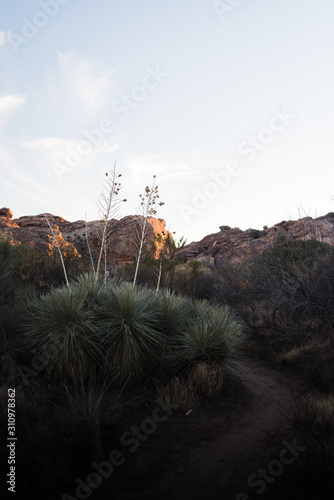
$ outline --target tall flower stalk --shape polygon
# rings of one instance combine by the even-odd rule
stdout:
[[[97,203],[102,226],[101,235],[101,241],[99,255],[95,275],[95,283],[97,283],[101,266],[102,258],[104,255],[105,269],[104,271],[105,281],[107,276],[106,261],[107,260],[106,255],[107,251],[106,244],[108,234],[111,228],[111,220],[116,217],[118,212],[120,203],[126,201],[118,199],[119,192],[121,188],[121,184],[118,179],[122,176],[116,173],[116,163],[115,161],[113,170],[109,173],[105,173],[104,188]]]
[[[165,204],[158,201],[159,197],[158,190],[158,186],[155,184],[156,180],[156,175],[154,175],[152,184],[151,188],[148,186],[145,187],[145,193],[139,195],[141,200],[140,204],[139,213],[141,216],[139,236],[139,244],[135,272],[134,276],[133,285],[135,285],[137,280],[138,272],[142,257],[146,235],[147,235],[147,222],[149,217],[152,217],[157,214],[157,207]]]
[[[85,232],[86,242],[88,249],[90,259],[93,272],[94,276],[96,275],[95,267],[94,262],[92,251],[89,239],[88,232],[87,217],[85,214]]]
[[[66,269],[65,263],[63,257],[63,256],[58,240],[47,216],[45,212],[44,211],[44,216],[45,218],[52,235],[57,247],[59,255],[60,255],[61,262],[63,269],[65,279],[67,287],[69,287],[69,282]]]

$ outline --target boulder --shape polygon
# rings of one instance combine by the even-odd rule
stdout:
[[[8,219],[12,219],[13,215],[13,214],[9,208],[6,208],[4,207],[0,209],[0,217],[3,217]]]

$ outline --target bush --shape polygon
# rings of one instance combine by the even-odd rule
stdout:
[[[265,237],[267,234],[267,232],[263,230],[263,231],[255,229],[251,229],[249,235],[249,237],[253,239],[257,239],[263,237]]]
[[[218,289],[220,300],[235,308],[250,328],[259,334],[264,334],[266,343],[270,350],[279,350],[305,343],[315,333],[332,331],[334,324],[334,253],[332,247],[318,241],[296,241],[284,240],[277,243],[270,249],[259,256],[246,260],[242,264],[219,270],[219,277],[220,283]]]
[[[166,357],[166,363],[175,374],[186,371],[190,374],[190,379],[203,394],[212,395],[219,392],[222,386],[223,368],[229,359],[236,355],[239,347],[243,340],[243,328],[229,308],[211,306],[204,302],[198,302],[196,315],[188,326],[177,335],[173,336],[168,343],[168,351]]]
[[[195,314],[196,316],[196,307],[193,301],[188,298],[177,295],[175,292],[168,290],[161,290],[156,297],[156,306],[159,313],[159,329],[164,336],[169,338],[169,337],[177,335],[183,332],[193,320]]]
[[[47,359],[46,367],[47,373],[63,380],[79,378],[84,380],[93,368],[107,378],[117,376],[122,383],[144,374],[158,373],[159,369],[166,369],[174,373],[187,369],[192,371],[194,380],[200,376],[194,367],[199,362],[207,363],[211,371],[220,368],[224,363],[236,350],[242,339],[242,328],[228,308],[213,307],[203,302],[195,303],[172,292],[162,291],[157,294],[152,290],[114,281],[105,282],[98,280],[95,284],[94,275],[85,274],[71,283],[71,288],[63,288],[55,290],[44,296],[31,299],[27,307],[27,318],[24,338],[25,346],[32,352],[37,352]],[[202,364],[202,373],[205,368]],[[199,380],[198,385],[203,385]]]
[[[39,293],[46,293],[51,290],[59,287],[65,285],[64,273],[57,249],[53,249],[51,254],[49,255],[44,251],[37,249],[27,247],[23,245],[18,248],[20,258],[19,267],[20,280],[23,286]],[[67,271],[68,278],[72,279],[89,269],[88,263],[82,258],[71,250],[67,249],[63,254],[64,263]]]
[[[19,275],[17,271],[19,260],[19,254],[16,247],[13,246],[8,239],[0,240],[0,373],[2,378],[10,379],[14,375],[15,362],[20,351],[20,341],[19,337],[20,325],[20,316],[22,312],[16,305],[20,296],[20,284]]]
[[[215,292],[216,277],[210,265],[195,259],[185,264],[178,264],[167,276],[166,281],[169,282],[169,286],[178,293],[184,295],[191,297],[194,299],[207,300],[214,298]]]
[[[0,310],[8,304],[12,304],[16,295],[18,280],[18,276],[17,269],[19,261],[19,254],[16,247],[13,246],[8,239],[2,239],[0,242]]]
[[[25,327],[25,343],[30,352],[38,351],[43,358],[47,359],[46,368],[47,374],[51,374],[64,380],[69,379],[74,380],[79,377],[84,379],[89,372],[92,364],[98,364],[102,357],[101,344],[101,335],[95,322],[94,310],[86,307],[85,301],[80,293],[76,293],[68,288],[62,288],[53,291],[46,295],[39,298],[31,299],[27,305],[26,314],[27,319]]]
[[[155,294],[148,289],[135,287],[129,284],[123,284],[116,287],[114,293],[110,295],[104,305],[104,318],[99,328],[103,333],[106,362],[114,376],[119,376],[122,381],[138,376],[156,364],[161,351],[162,341],[162,335],[158,330],[158,312],[156,307]]]
[[[294,405],[291,411],[285,411],[288,422],[294,429],[294,435],[297,433],[299,443],[304,446],[304,450],[290,471],[291,477],[287,476],[285,481],[280,484],[279,491],[279,498],[299,498],[312,500],[316,498],[330,498],[334,487],[333,474],[334,446],[334,402],[332,394],[326,397],[313,393],[308,393],[295,398]]]

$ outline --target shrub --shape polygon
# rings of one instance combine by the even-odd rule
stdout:
[[[285,411],[286,418],[297,434],[299,443],[305,448],[301,456],[292,467],[291,477],[281,484],[278,493],[280,498],[294,498],[298,497],[312,500],[316,498],[330,498],[334,487],[333,474],[334,446],[334,403],[333,396],[329,395],[325,397],[312,392],[296,397],[292,409]]]
[[[0,242],[0,308],[4,306],[9,303],[12,303],[15,296],[15,292],[17,287],[18,277],[17,270],[19,259],[19,254],[16,248],[12,245],[8,239],[2,239]]]
[[[249,327],[259,335],[265,335],[261,340],[261,344],[266,344],[269,350],[282,350],[297,345],[301,345],[310,339],[314,333],[327,332],[332,330],[334,326],[334,252],[330,246],[321,242],[313,240],[303,241],[280,240],[261,255],[246,260],[240,264],[219,270],[219,276],[220,284],[217,288],[220,300],[228,304],[237,310]]]
[[[119,375],[120,379],[123,381],[142,374],[144,370],[156,364],[162,343],[162,335],[158,330],[158,314],[156,306],[154,292],[144,288],[138,288],[129,284],[116,286],[114,294],[110,295],[104,306],[104,320],[100,327],[103,332],[107,361],[114,376]]]
[[[257,239],[263,237],[265,237],[267,234],[268,233],[264,230],[251,229],[249,235],[249,237],[253,239]]]
[[[115,292],[117,286],[120,282],[114,279],[105,281],[104,277],[101,275],[97,280],[95,274],[91,272],[92,273],[85,273],[79,276],[74,280],[70,284],[72,292],[83,299],[85,307],[93,312],[97,323],[103,316],[103,309]]]
[[[195,299],[205,300],[209,300],[214,297],[215,291],[216,278],[210,265],[201,261],[195,259],[185,264],[178,264],[167,276],[166,280],[171,288],[180,294],[189,296]]]
[[[22,311],[19,307],[16,307],[20,294],[20,284],[19,275],[17,271],[19,260],[19,254],[17,248],[12,245],[8,239],[0,240],[0,373],[2,378],[10,379],[15,373],[15,363],[20,350],[19,329],[20,331],[20,318]]]
[[[8,325],[2,324],[0,328],[0,380],[4,380],[9,381],[15,377],[16,373],[16,366],[17,358],[21,351],[21,344],[20,339],[16,332],[11,331],[12,321],[14,322],[14,319],[8,323],[10,323],[9,327],[5,328]]]
[[[43,357],[47,356],[47,364],[46,368],[47,374],[51,374],[65,380],[69,378],[74,380],[78,377],[85,378],[89,372],[92,364],[98,364],[102,356],[100,335],[94,320],[94,315],[92,310],[86,307],[85,301],[81,294],[73,292],[67,288],[57,289],[38,299],[33,299],[28,303],[26,312],[27,320],[25,327],[25,343],[30,352],[39,351]]]
[[[19,268],[20,278],[23,286],[27,287],[40,293],[46,293],[51,290],[64,285],[65,281],[63,269],[57,249],[53,249],[50,255],[41,250],[23,246],[19,248],[20,261]],[[88,263],[78,255],[68,248],[66,251],[63,251],[63,258],[69,279],[73,279],[88,269]]]
[[[172,338],[168,344],[168,352],[166,356],[166,363],[174,373],[187,371],[192,381],[201,392],[209,396],[219,392],[222,386],[223,368],[230,358],[236,355],[243,338],[243,328],[229,308],[225,307],[211,306],[204,302],[197,302],[197,312],[192,321],[180,334]]]
[[[43,357],[47,357],[47,373],[63,380],[79,378],[84,380],[93,368],[106,378],[118,376],[121,383],[144,374],[157,373],[158,369],[165,368],[174,373],[187,369],[192,371],[192,378],[205,390],[200,373],[206,371],[204,365],[194,368],[197,362],[207,363],[211,371],[218,373],[225,360],[235,352],[242,338],[242,328],[228,308],[213,307],[203,302],[194,303],[189,299],[177,296],[174,292],[160,291],[157,295],[154,290],[113,281],[95,281],[94,274],[85,274],[73,281],[70,288],[57,289],[42,297],[31,299],[28,305],[24,339],[25,345],[32,352],[40,352]]]
[[[188,327],[196,313],[196,308],[193,302],[189,299],[178,295],[174,292],[169,290],[162,290],[157,294],[156,301],[156,305],[159,316],[159,329],[165,336],[169,337],[173,335],[179,334],[185,330]]]

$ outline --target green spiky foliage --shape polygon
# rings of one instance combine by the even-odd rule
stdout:
[[[105,304],[105,319],[101,326],[105,340],[105,345],[107,361],[114,376],[118,376],[122,382],[139,375],[154,365],[161,349],[162,335],[158,330],[158,315],[156,307],[154,292],[144,288],[139,288],[126,284],[116,286],[114,294],[110,295],[109,302]]]
[[[118,284],[121,284],[115,280],[111,280],[105,281],[104,276],[99,276],[97,280],[94,272],[86,273],[79,276],[73,281],[71,283],[71,288],[74,294],[77,294],[83,298],[85,305],[88,309],[92,309],[96,315],[97,322],[99,320],[99,314],[105,303],[109,301],[111,296],[113,295]]]
[[[173,337],[181,334],[188,328],[196,314],[196,307],[191,299],[179,296],[175,292],[168,290],[161,290],[156,295],[156,306],[158,313],[159,324],[158,328],[162,335],[162,347],[159,361],[160,369],[163,373],[168,366],[166,366],[165,361],[169,351],[169,346]]]
[[[89,372],[92,365],[97,365],[101,362],[102,352],[101,347],[102,343],[95,321],[93,310],[88,307],[82,294],[73,292],[68,288],[57,289],[38,299],[31,299],[26,310],[27,320],[25,328],[25,343],[30,352],[39,352],[41,356],[47,359],[46,366],[47,373],[63,380],[80,378],[84,378]]]
[[[157,307],[159,314],[159,327],[164,335],[169,337],[172,335],[178,334],[187,328],[196,314],[196,307],[191,299],[179,296],[175,292],[168,290],[161,290],[156,297]]]
[[[197,302],[197,312],[189,326],[179,335],[172,339],[169,348],[168,356],[166,361],[173,370],[177,372],[186,367],[190,367],[199,362],[215,363],[222,366],[228,358],[236,354],[238,347],[243,339],[243,328],[229,308],[225,307],[212,306],[204,302]]]
[[[222,389],[225,369],[231,358],[236,355],[239,346],[243,339],[243,329],[232,312],[228,307],[222,307],[212,306],[205,302],[196,302],[196,311],[189,325],[177,335],[173,336],[169,342],[166,356],[164,361],[173,373],[183,375],[196,390],[200,396],[210,398],[219,394]]]

